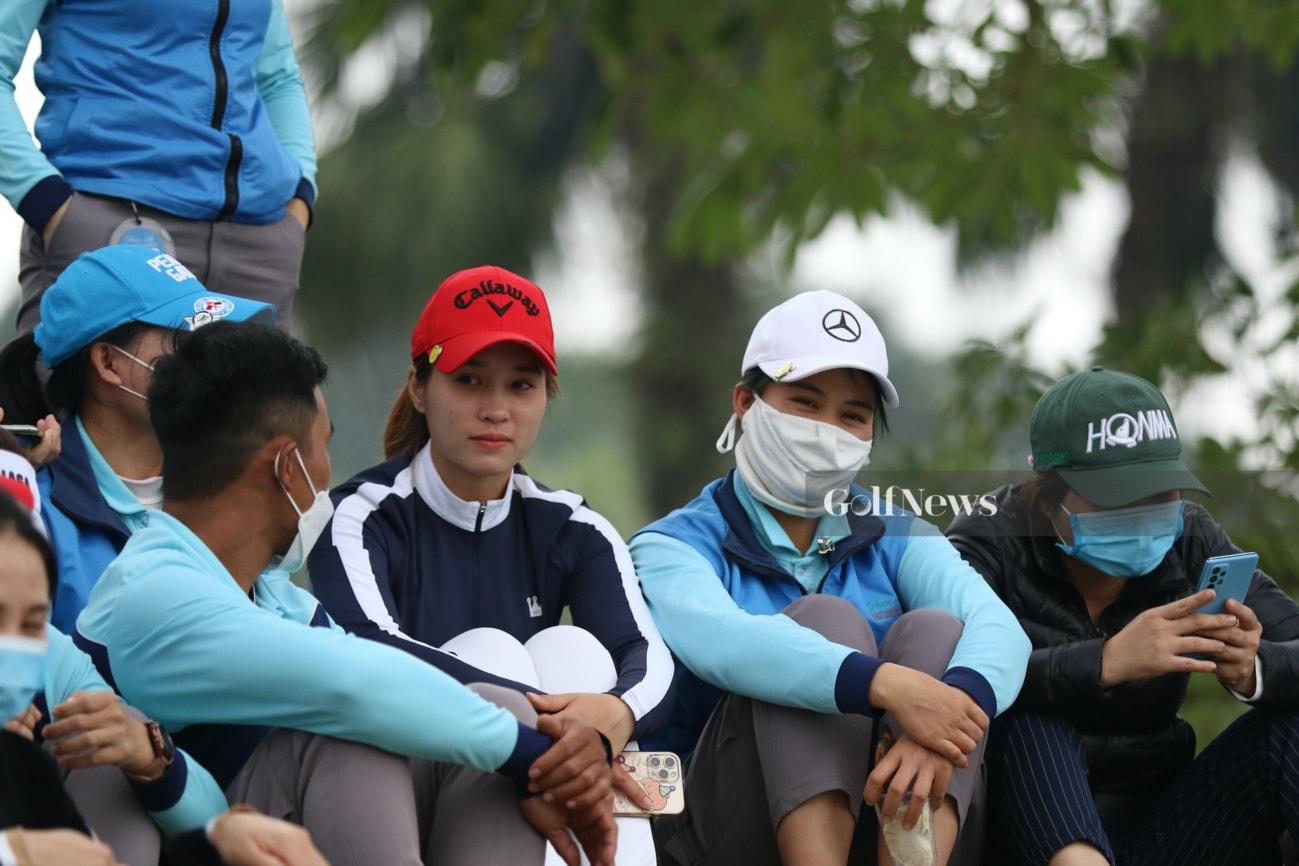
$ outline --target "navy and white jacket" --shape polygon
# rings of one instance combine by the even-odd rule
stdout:
[[[570,608],[573,624],[593,634],[610,653],[619,677],[611,692],[628,704],[636,720],[636,737],[658,729],[673,676],[673,661],[648,612],[627,548],[613,527],[573,492],[547,489],[516,468],[502,499],[482,503],[459,500],[436,474],[427,445],[412,458],[399,457],[362,472],[332,492],[335,516],[308,560],[313,590],[333,619],[350,632],[406,650],[464,682],[491,682],[522,690],[535,688],[499,678],[466,664],[438,647],[457,635],[476,627],[497,627],[521,641],[559,623],[564,607]]]

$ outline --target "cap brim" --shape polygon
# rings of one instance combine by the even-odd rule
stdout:
[[[1153,462],[1103,467],[1094,469],[1060,469],[1056,471],[1074,491],[1093,504],[1106,508],[1126,506],[1148,497],[1177,490],[1194,490],[1211,496],[1210,492],[1178,458]]]
[[[490,331],[458,335],[444,340],[441,344],[441,351],[433,362],[435,367],[443,373],[452,373],[466,363],[475,355],[487,348],[502,343],[515,343],[530,349],[538,358],[551,375],[557,375],[557,367],[554,357],[533,339],[519,333],[504,331]]]
[[[266,303],[205,290],[172,299],[137,317],[138,321],[158,326],[184,331],[189,331],[215,321],[224,320],[238,322],[246,321],[269,326],[274,324],[276,317],[276,307]]]
[[[758,366],[766,375],[784,383],[798,381],[828,370],[841,368],[858,369],[871,375],[879,385],[885,404],[891,408],[900,405],[896,389],[887,376],[877,370],[864,365],[846,363],[842,357],[822,356],[801,356],[784,360],[759,362]]]

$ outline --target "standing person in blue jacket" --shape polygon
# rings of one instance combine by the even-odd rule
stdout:
[[[289,329],[315,186],[316,159],[308,105],[281,0],[6,0],[0,6],[0,191],[25,221],[20,270],[19,333],[31,332],[39,319],[41,294],[80,252],[115,243],[139,244],[174,256],[216,291],[270,302],[279,310],[278,327]],[[34,33],[40,33],[41,50],[34,78],[45,99],[31,137],[15,102],[13,80]]]
[[[249,323],[218,322],[196,331],[159,362],[149,391],[151,416],[163,454],[164,508],[137,532],[98,582],[73,637],[124,699],[171,730],[176,741],[210,769],[229,797],[304,825],[333,866],[419,866],[421,830],[446,841],[443,863],[541,863],[547,839],[575,866],[579,855],[565,828],[574,829],[594,866],[610,866],[616,840],[610,780],[611,749],[594,728],[575,720],[536,715],[520,695],[485,684],[478,690],[510,709],[502,709],[407,653],[344,633],[330,620],[313,596],[290,582],[284,571],[296,571],[331,517],[328,441],[333,430],[320,386],[327,370],[318,353],[279,331]],[[417,826],[409,757],[439,762],[431,826]]]
[[[43,317],[34,334],[16,338],[0,355],[0,402],[11,420],[21,422],[43,417],[51,408],[63,420],[62,453],[38,472],[45,521],[59,557],[60,573],[50,621],[69,634],[94,584],[134,531],[147,526],[162,500],[162,455],[149,418],[146,394],[156,360],[172,350],[179,336],[218,318],[272,323],[276,311],[268,305],[210,291],[172,256],[131,245],[117,245],[85,253],[69,266],[42,299]],[[36,373],[37,351],[52,374],[42,387]]]
[[[437,288],[412,330],[411,365],[384,432],[387,462],[359,474],[334,491],[335,517],[309,559],[312,588],[334,620],[350,632],[400,648],[467,683],[492,682],[532,694],[537,711],[586,720],[604,733],[616,750],[657,727],[672,678],[672,660],[649,615],[626,546],[608,521],[588,507],[577,493],[543,487],[519,467],[536,440],[549,398],[558,391],[552,324],[545,295],[533,282],[497,267],[485,266],[454,273]],[[653,862],[653,847],[644,818],[621,821],[619,863]],[[645,796],[623,771],[612,774],[638,800]],[[559,624],[566,606],[572,613],[572,626]]]
[[[1095,367],[1063,377],[1043,394],[1029,420],[1032,472],[1024,481],[988,493],[996,512],[958,516],[947,529],[952,542],[1015,612],[1034,646],[1022,694],[1013,711],[993,723],[988,750],[990,790],[989,839],[996,839],[996,863],[1017,866],[1246,866],[1279,863],[1282,832],[1299,839],[1299,606],[1264,570],[1254,570],[1243,600],[1228,599],[1221,613],[1199,612],[1215,596],[1212,588],[1196,592],[1206,559],[1240,552],[1222,526],[1200,504],[1183,498],[1186,491],[1209,492],[1181,460],[1182,441],[1166,399],[1152,383],[1130,374]],[[1250,709],[1197,752],[1195,731],[1179,714],[1192,676],[1210,677]]]
[[[862,801],[877,804],[883,825],[876,846],[881,863],[977,863],[983,736],[991,718],[1011,704],[1022,682],[1030,645],[1012,615],[933,526],[899,509],[887,509],[851,480],[868,461],[875,434],[885,427],[885,407],[898,405],[882,337],[872,320],[851,299],[822,290],[798,295],[764,314],[750,337],[732,397],[734,413],[717,446],[735,449],[736,470],[708,485],[696,499],[634,535],[630,547],[651,612],[678,662],[679,696],[666,736],[643,745],[688,753],[685,814],[655,820],[661,854],[677,865],[847,863]],[[882,712],[879,750],[870,750],[876,716]]]

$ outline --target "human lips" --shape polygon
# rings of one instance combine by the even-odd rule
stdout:
[[[487,433],[470,437],[472,441],[481,447],[493,449],[497,449],[502,448],[510,444],[512,440],[508,437],[501,434]]]

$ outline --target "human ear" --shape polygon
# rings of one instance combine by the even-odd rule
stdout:
[[[732,398],[733,406],[733,410],[737,418],[743,418],[744,414],[749,410],[757,398],[757,394],[745,384],[738,384],[734,387]]]
[[[425,414],[424,396],[423,392],[425,383],[420,383],[416,376],[416,371],[413,365],[409,368],[406,383],[406,390],[413,407],[418,414]]]

